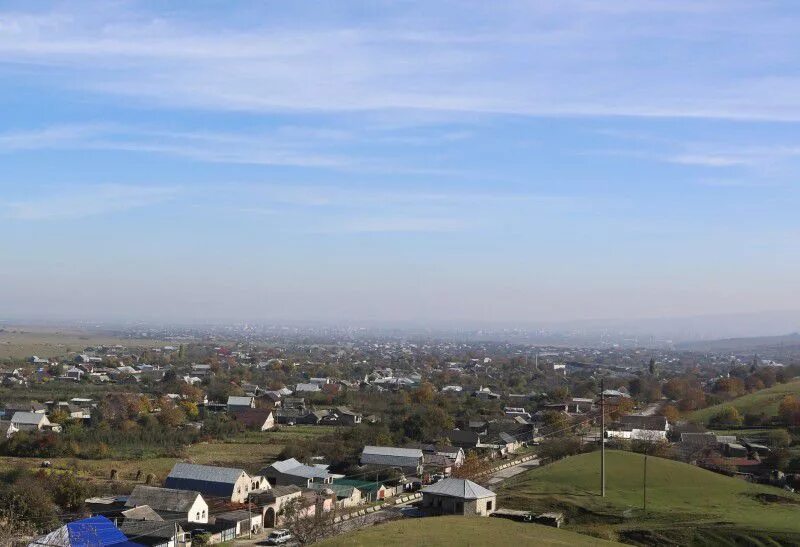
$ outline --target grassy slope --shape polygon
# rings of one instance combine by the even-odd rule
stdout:
[[[714,530],[725,529],[728,536],[731,528],[798,534],[795,539],[800,539],[800,496],[789,494],[775,488],[752,484],[710,472],[684,463],[658,458],[648,458],[648,515],[642,513],[643,455],[628,452],[607,451],[607,495],[605,499],[598,496],[600,452],[575,456],[529,472],[507,482],[499,494],[498,504],[502,507],[541,511],[552,509],[564,510],[569,516],[571,529],[615,538],[614,533],[629,530],[659,530],[684,531],[697,529]],[[765,503],[756,498],[758,494],[778,495],[783,503]]]
[[[343,535],[321,543],[319,547],[356,546],[406,546],[415,545],[438,546],[530,545],[553,546],[609,546],[617,544],[566,531],[534,524],[520,523],[498,518],[462,517],[432,517],[419,519],[406,519],[376,526]]]
[[[777,415],[778,407],[782,399],[789,394],[800,396],[800,380],[794,380],[785,384],[778,384],[768,388],[751,393],[724,403],[696,411],[688,416],[689,421],[700,423],[706,423],[725,406],[733,406],[743,415],[749,413],[765,413],[772,416]]]

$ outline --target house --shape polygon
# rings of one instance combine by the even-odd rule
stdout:
[[[485,434],[474,431],[454,429],[447,433],[447,437],[453,446],[463,449],[474,449],[478,447],[482,444],[482,440]]]
[[[620,417],[618,421],[607,428],[607,438],[619,438],[635,440],[655,441],[666,440],[669,429],[669,424],[667,420],[664,416],[652,416],[629,415]]]
[[[127,499],[124,507],[131,508],[147,506],[166,519],[179,519],[194,523],[208,523],[209,508],[199,491],[137,485]]]
[[[281,461],[277,461],[260,470],[259,474],[264,476],[272,486],[278,486],[295,485],[303,488],[307,488],[313,483],[320,483],[327,484],[331,482],[333,477],[324,466],[311,466],[303,464],[294,458]]]
[[[501,395],[493,392],[487,387],[480,386],[480,388],[472,393],[472,396],[482,400],[489,400],[500,399]]]
[[[73,366],[68,369],[64,374],[62,378],[73,381],[80,382],[85,374],[85,371],[78,367]]]
[[[296,393],[318,393],[322,391],[320,384],[314,383],[301,383],[296,385],[295,390]]]
[[[229,396],[227,402],[227,410],[229,413],[233,413],[255,408],[255,398],[251,396]]]
[[[272,528],[281,524],[282,515],[284,506],[302,495],[302,489],[296,485],[290,485],[282,486],[278,485],[268,490],[256,493],[253,497],[254,504],[262,508],[261,512],[262,516],[262,524],[264,528]]]
[[[328,413],[321,421],[322,424],[334,425],[353,426],[362,423],[362,415],[354,412],[347,408],[341,406],[328,411]]]
[[[309,486],[311,489],[321,493],[327,490],[332,491],[336,497],[336,505],[340,508],[347,508],[359,505],[364,502],[361,490],[352,485],[336,484],[311,483]]]
[[[372,502],[384,499],[393,495],[393,491],[381,482],[370,481],[351,479],[334,479],[332,485],[341,487],[343,486],[356,488],[360,493],[362,500],[366,502]]]
[[[241,503],[246,501],[251,491],[251,479],[247,473],[241,469],[182,463],[176,463],[164,482],[165,487],[183,490],[195,490],[208,496],[229,498],[230,501]]]
[[[489,490],[467,479],[446,478],[436,483],[425,487],[421,490],[422,496],[422,509],[434,514],[451,514],[469,516],[488,516],[496,510],[496,494]]]
[[[361,465],[369,465],[381,467],[397,468],[404,472],[415,474],[421,474],[423,462],[423,452],[419,449],[375,446],[364,446],[360,460]]]
[[[60,432],[62,427],[58,424],[52,424],[45,414],[41,414],[33,412],[15,412],[11,420],[11,425],[19,431],[47,431]]]
[[[266,431],[275,427],[275,415],[270,409],[259,409],[248,409],[237,412],[233,414],[233,419],[244,424],[249,429],[260,431]]]

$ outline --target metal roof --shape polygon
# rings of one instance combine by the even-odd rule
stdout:
[[[402,448],[394,447],[372,446],[365,446],[361,454],[363,455],[399,456],[413,458],[422,458],[422,451],[417,448]]]
[[[243,469],[221,467],[202,465],[183,463],[176,463],[166,479],[183,479],[222,483],[235,484],[242,475],[246,474]]]
[[[15,424],[36,425],[43,423],[50,423],[45,414],[36,413],[32,412],[18,412],[20,411],[14,413],[11,422]]]
[[[318,478],[326,478],[330,476],[327,470],[318,467],[305,465],[293,458],[275,462],[268,467],[261,470],[261,474],[269,474],[270,468],[282,474],[296,476],[309,479]]]
[[[467,479],[447,478],[421,489],[423,494],[432,494],[459,498],[464,499],[478,499],[496,496],[495,493]]]
[[[192,506],[201,494],[196,491],[165,488],[137,485],[129,496],[125,504],[126,507],[133,507],[148,506],[157,511],[180,513],[184,513],[190,510]]]
[[[227,402],[228,405],[241,406],[249,406],[253,401],[253,397],[245,396],[229,396]]]

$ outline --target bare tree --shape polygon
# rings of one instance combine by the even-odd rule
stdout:
[[[292,500],[283,506],[281,512],[283,526],[287,529],[300,544],[305,545],[311,544],[333,535],[336,531],[334,521],[337,515],[334,502],[332,510],[324,511],[325,497],[319,495],[315,501],[301,496]]]

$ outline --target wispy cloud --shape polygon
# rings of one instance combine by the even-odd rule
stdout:
[[[175,187],[161,187],[106,184],[98,185],[75,187],[30,199],[0,203],[0,210],[4,209],[6,218],[29,221],[45,221],[79,219],[121,212],[132,209],[154,206],[169,200],[176,196],[179,190]]]
[[[463,6],[447,2],[404,4],[368,21],[354,23],[314,14],[284,25],[267,21],[284,21],[280,4],[250,8],[249,18],[216,16],[213,25],[200,15],[167,17],[140,9],[99,4],[90,9],[38,14],[5,13],[0,31],[0,57],[8,66],[37,66],[37,78],[62,87],[133,97],[148,104],[220,110],[334,112],[368,110],[417,110],[556,116],[597,116],[700,117],[736,119],[800,120],[800,78],[773,76],[799,60],[793,44],[798,12],[787,4],[778,16],[765,3],[696,1],[690,2],[543,2]]]

